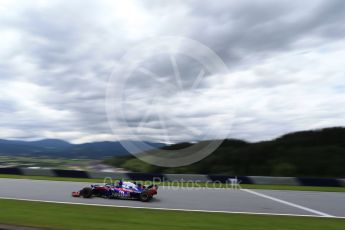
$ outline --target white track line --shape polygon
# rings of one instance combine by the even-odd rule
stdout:
[[[40,202],[44,203],[63,204],[73,205],[94,206],[104,207],[121,208],[142,209],[169,211],[197,212],[208,213],[215,213],[236,214],[258,215],[279,216],[294,216],[299,217],[328,218],[345,219],[345,217],[331,216],[308,215],[300,214],[289,214],[271,213],[249,212],[224,211],[210,210],[205,210],[183,209],[165,208],[151,207],[129,206],[118,205],[96,204],[86,203],[72,202],[54,201],[40,200],[32,199],[16,198],[4,197],[0,197],[0,199],[9,200],[17,200],[21,201]]]
[[[323,217],[333,217],[335,216],[326,213],[309,208],[293,203],[286,201],[270,196],[257,192],[247,189],[241,189],[241,190],[258,196],[272,200],[286,205],[301,209],[315,214],[319,215]]]

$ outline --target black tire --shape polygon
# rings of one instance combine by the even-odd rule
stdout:
[[[91,198],[93,193],[92,188],[88,187],[83,188],[80,192],[80,196],[82,196],[84,198]]]
[[[145,202],[147,202],[152,199],[152,195],[151,197],[147,191],[145,191],[141,193],[139,197],[140,201]]]

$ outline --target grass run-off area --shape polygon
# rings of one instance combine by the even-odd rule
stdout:
[[[243,230],[252,229],[261,230],[277,229],[284,230],[327,229],[329,230],[344,229],[345,223],[345,219],[306,217],[278,216],[238,214],[214,213],[193,212],[158,210],[105,207],[65,204],[58,204],[26,201],[6,200],[0,199],[0,223],[5,224],[65,230],[85,230],[134,229],[138,228],[143,230],[148,229],[152,230],[157,229],[224,229],[239,229]]]
[[[327,187],[305,186],[301,186],[279,185],[267,185],[245,184],[240,184],[240,187],[244,189],[256,189],[279,190],[283,190],[306,191],[312,191],[333,192],[345,192],[345,187]],[[40,176],[30,176],[20,175],[4,174],[0,174],[0,178],[24,179],[41,180],[64,181],[77,182],[96,183],[101,184],[105,181],[102,179],[77,178],[62,177]],[[230,184],[210,183],[206,183],[200,182],[196,183],[182,182],[177,183],[177,182],[172,183],[168,182],[156,182],[154,183],[160,186],[172,186],[191,187],[195,187],[199,186],[199,187],[222,188],[226,188],[226,187],[230,188]],[[152,183],[152,181],[147,181],[142,184],[147,184]],[[113,178],[114,183],[119,178]]]

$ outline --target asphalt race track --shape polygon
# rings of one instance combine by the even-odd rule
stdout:
[[[0,179],[0,197],[25,200],[34,200],[64,203],[78,203],[90,205],[101,205],[122,207],[147,208],[174,210],[197,211],[215,212],[268,214],[281,215],[301,215],[327,217],[340,217],[345,218],[345,193],[331,192],[288,191],[274,190],[254,190],[194,188],[160,187],[157,196],[150,202],[146,203],[138,201],[128,200],[111,200],[100,198],[85,199],[71,197],[71,191],[78,191],[82,188],[89,185],[89,183],[53,181],[18,179]]]

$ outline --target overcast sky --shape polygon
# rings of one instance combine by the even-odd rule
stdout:
[[[245,139],[250,141],[265,140],[293,131],[345,125],[345,0],[279,1],[275,0],[263,1],[224,0],[210,1],[52,1],[30,1],[0,0],[0,139],[31,139],[58,138],[77,143],[108,140],[129,140],[138,135],[142,140],[170,142],[190,141],[222,136]],[[121,60],[128,50],[152,38],[163,36],[177,36],[189,38],[201,43],[213,50],[223,61],[228,69],[226,73],[211,73],[206,71],[198,83],[198,76],[203,69],[202,65],[195,60],[182,56],[176,56],[176,65],[182,81],[175,84],[176,69],[168,55],[162,54],[151,58],[140,64],[153,75],[137,71],[127,80],[122,101],[127,122],[119,122],[111,131],[105,109],[105,102],[107,83],[111,73],[123,67]]]

